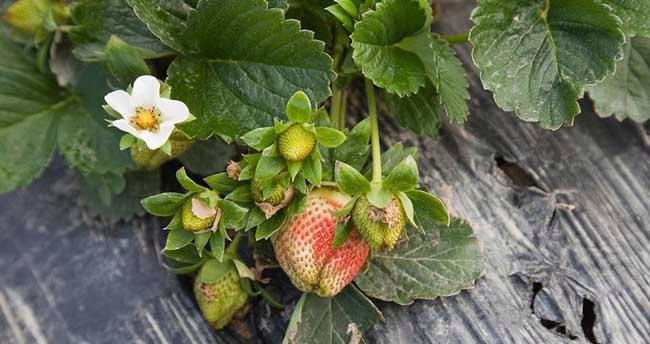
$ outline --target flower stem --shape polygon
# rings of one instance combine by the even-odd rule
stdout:
[[[341,92],[342,92],[340,108],[339,113],[338,123],[339,125],[338,129],[343,131],[346,127],[346,121],[347,99],[348,91],[344,88]]]
[[[440,37],[448,42],[448,43],[453,44],[459,44],[468,43],[469,41],[469,32],[462,32],[464,33],[460,33],[451,35],[444,35]]]
[[[342,98],[342,89],[335,89],[331,98],[330,115],[331,123],[334,128],[339,129],[341,128],[340,118],[340,114]]]
[[[381,149],[379,139],[378,116],[377,107],[373,83],[369,79],[365,79],[365,87],[369,113],[371,129],[372,162],[372,182],[381,182],[382,180]]]

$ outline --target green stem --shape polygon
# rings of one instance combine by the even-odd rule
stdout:
[[[448,42],[448,43],[453,44],[459,44],[468,43],[469,41],[469,32],[462,32],[464,33],[460,33],[451,35],[444,35],[440,37]]]
[[[332,126],[337,129],[340,129],[342,123],[339,123],[342,98],[342,89],[335,89],[332,96],[331,100],[330,115]]]
[[[340,106],[338,122],[339,125],[338,129],[343,131],[346,127],[346,121],[347,101],[347,97],[348,93],[346,89],[342,90],[341,102]]]
[[[379,139],[378,116],[377,107],[373,83],[369,79],[365,79],[365,87],[369,113],[371,128],[372,163],[372,169],[373,173],[372,178],[372,182],[382,182],[381,149]]]

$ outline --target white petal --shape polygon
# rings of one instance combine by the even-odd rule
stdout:
[[[129,121],[125,119],[119,119],[121,120],[116,120],[112,122],[112,125],[121,130],[133,135],[137,137],[139,137],[140,133],[140,131],[130,125]]]
[[[161,126],[159,130],[155,133],[144,131],[142,137],[146,144],[149,149],[153,150],[157,149],[161,147],[166,143],[174,129],[173,125],[169,126]]]
[[[131,105],[131,96],[126,92],[122,90],[118,90],[110,93],[105,96],[104,99],[109,106],[122,115],[122,116],[127,119],[134,114],[134,109]]]
[[[183,102],[164,98],[159,98],[157,106],[161,110],[162,123],[168,123],[175,124],[180,123],[186,120],[189,116],[189,109]]]
[[[134,83],[132,92],[131,97],[131,104],[134,108],[139,106],[147,108],[151,108],[155,106],[158,102],[159,98],[160,84],[158,80],[153,76],[145,75],[137,78]]]

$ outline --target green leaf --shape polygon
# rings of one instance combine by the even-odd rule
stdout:
[[[222,262],[223,261],[215,259],[211,259],[205,262],[198,277],[204,283],[213,283],[221,277],[228,272],[231,267],[231,262],[230,260]]]
[[[253,148],[258,151],[260,151],[274,143],[277,137],[277,134],[274,127],[265,127],[261,128],[255,129],[243,135],[241,138],[247,145]]]
[[[442,111],[439,97],[434,86],[429,81],[424,88],[420,89],[417,93],[405,97],[401,97],[385,92],[382,93],[382,97],[386,102],[389,107],[389,114],[394,117],[401,126],[411,130],[419,135],[428,135],[434,138],[438,137],[440,126],[441,128],[441,113]]]
[[[346,203],[344,207],[338,210],[334,211],[331,212],[333,216],[340,217],[344,217],[351,213],[360,195],[352,198],[351,200]]]
[[[296,162],[286,161],[287,167],[288,170],[291,178],[294,180],[302,168],[303,163],[301,162],[303,161]]]
[[[326,10],[339,20],[345,29],[351,33],[354,29],[354,21],[352,17],[347,13],[343,7],[338,4],[332,5],[325,8]]]
[[[499,0],[481,0],[472,15],[475,25],[470,34],[470,40],[474,46],[473,59],[480,70],[481,79],[485,88],[494,92],[495,101],[505,111],[514,111],[524,121],[538,122],[543,128],[556,129],[564,125],[570,125],[580,110],[577,102],[584,86],[598,82],[614,71],[616,61],[622,54],[622,48],[625,38],[620,28],[620,21],[612,14],[607,6],[590,0],[544,0],[508,2]]]
[[[352,129],[345,142],[334,149],[334,160],[346,163],[358,170],[360,170],[364,167],[369,155],[369,144],[371,129],[369,119],[365,119],[360,122]]]
[[[8,192],[16,188],[25,186],[34,178],[39,175],[49,162],[56,142],[56,120],[76,105],[74,101],[64,100],[54,80],[41,74],[36,67],[33,59],[28,57],[23,53],[23,49],[14,45],[0,35],[0,96],[3,105],[0,109],[0,164],[0,193]]]
[[[120,140],[120,150],[124,150],[129,149],[132,145],[136,143],[137,140],[133,135],[129,134],[124,134]]]
[[[469,85],[465,71],[462,63],[457,57],[454,50],[450,47],[448,43],[437,35],[432,34],[433,61],[435,66],[435,74],[430,75],[431,81],[435,86],[441,103],[447,115],[448,120],[462,125],[469,115],[469,110],[467,102],[470,98],[469,91]]]
[[[303,161],[303,174],[306,180],[310,182],[313,186],[320,186],[322,179],[322,169],[321,160],[318,158],[314,158],[314,153],[315,155],[319,148],[315,148],[313,153],[311,157]]]
[[[414,190],[405,193],[413,204],[415,215],[416,224],[420,227],[427,221],[434,221],[444,225],[448,225],[450,221],[450,217],[447,209],[444,203],[437,197],[427,192],[419,190]]]
[[[250,187],[248,184],[247,184],[236,187],[232,192],[231,192],[226,195],[225,199],[240,203],[247,203],[252,202],[252,199]]]
[[[199,256],[202,256],[205,247],[209,241],[212,234],[212,232],[205,232],[203,233],[195,234],[195,251],[197,252]]]
[[[396,167],[400,163],[409,156],[412,156],[417,162],[418,155],[416,147],[410,147],[404,148],[401,143],[397,143],[389,148],[389,149],[382,153],[382,171],[385,176]],[[369,179],[370,179],[372,172],[369,166],[363,174]]]
[[[219,262],[223,261],[223,257],[225,249],[225,237],[224,232],[222,228],[221,228],[210,237],[210,245],[211,251],[213,255]]]
[[[201,192],[206,191],[206,188],[198,184],[191,179],[187,174],[184,167],[181,167],[176,173],[176,178],[180,185],[186,190],[192,192]]]
[[[366,195],[367,199],[373,206],[378,208],[382,208],[382,209],[386,207],[390,204],[392,197],[391,191],[384,187],[382,183],[371,183],[371,187],[370,191]]]
[[[360,66],[364,75],[372,80],[374,84],[392,93],[402,96],[412,94],[425,85],[425,68],[418,55],[400,46],[404,41],[415,35],[423,29],[427,21],[426,13],[417,0],[384,0],[376,5],[376,11],[369,11],[364,14],[362,20],[356,24],[352,36],[352,45],[354,49],[353,58],[356,64]]]
[[[623,20],[623,28],[626,34],[631,35],[641,35],[646,37],[650,37],[650,1],[646,0],[598,0],[610,6],[618,17]]]
[[[182,229],[172,230],[169,232],[164,250],[176,250],[184,247],[190,244],[194,238],[194,234],[192,232]]]
[[[309,293],[304,293],[298,302],[291,317],[284,339],[282,344],[289,344],[298,343],[302,344],[331,343],[337,343],[344,344],[354,342],[354,338],[363,343],[362,335],[378,321],[383,320],[383,316],[372,302],[353,286],[348,286],[333,298],[325,298]]]
[[[161,57],[170,53],[166,46],[159,41],[135,15],[133,11],[128,5],[126,0],[106,0],[102,1],[90,0],[79,0],[72,8],[71,16],[75,24],[69,31],[70,37],[75,44],[74,54],[82,60],[99,60],[104,58],[105,46],[112,36],[116,36],[130,45],[137,48],[142,57],[147,58]]]
[[[337,147],[343,143],[346,139],[345,134],[340,131],[333,128],[321,127],[317,127],[316,132],[317,142],[328,148],[333,148]]]
[[[201,258],[193,247],[189,246],[183,246],[185,247],[175,250],[168,250],[166,249],[161,252],[165,257],[175,260],[175,261],[187,264],[195,264],[199,262]]]
[[[231,192],[238,186],[238,182],[232,179],[225,173],[220,173],[204,178],[204,180],[208,185],[212,189],[222,194],[227,194]]]
[[[400,202],[405,213],[407,217],[408,221],[411,225],[416,227],[420,229],[415,220],[414,207],[412,202],[405,193],[400,191],[395,194]]]
[[[241,278],[247,278],[251,280],[255,280],[254,274],[253,273],[250,269],[249,267],[239,260],[235,259],[232,260],[237,270],[240,277]]]
[[[371,184],[360,172],[349,165],[339,161],[336,163],[335,174],[335,179],[338,185],[344,193],[354,196],[367,193],[371,188]]]
[[[148,29],[164,43],[175,50],[182,52],[188,50],[182,35],[187,26],[185,20],[189,6],[186,6],[182,0],[126,0],[133,9],[135,13],[143,22],[147,24]]]
[[[343,245],[347,240],[354,226],[351,220],[346,222],[337,222],[336,230],[335,233],[334,238],[331,244],[332,248],[337,248]]]
[[[226,228],[233,228],[238,229],[244,226],[242,221],[249,209],[242,207],[238,205],[234,202],[227,200],[222,200],[219,202],[219,206],[222,211],[222,216],[221,220]]]
[[[383,183],[385,187],[392,191],[408,191],[413,189],[418,185],[419,175],[417,164],[412,156],[409,155],[393,169],[389,173]]]
[[[173,216],[178,210],[182,205],[186,197],[185,194],[169,192],[155,195],[148,197],[142,200],[141,203],[145,210],[151,214],[157,216]]]
[[[309,97],[303,91],[298,91],[290,98],[286,106],[286,113],[289,120],[295,122],[300,123],[304,123],[309,121],[311,117],[312,109],[311,103]]]
[[[267,156],[263,155],[260,159],[257,165],[255,172],[255,178],[263,179],[274,176],[280,173],[284,169],[286,165],[284,159],[280,157],[275,157]]]
[[[629,38],[624,48],[624,58],[618,62],[615,75],[607,77],[604,82],[587,88],[590,96],[594,102],[596,112],[600,115],[606,117],[613,115],[619,120],[629,118],[637,122],[643,122],[650,119],[650,39],[638,36]]]
[[[150,74],[149,68],[140,54],[137,48],[133,47],[116,36],[112,36],[109,41],[105,49],[105,53],[104,62],[108,70],[120,83],[124,87],[132,84],[137,77]]]
[[[197,119],[183,127],[192,136],[207,136],[213,133],[235,137],[251,129],[271,125],[273,117],[284,117],[286,104],[296,91],[303,91],[315,102],[323,101],[330,95],[329,82],[333,76],[330,70],[332,61],[323,51],[324,43],[314,40],[311,32],[300,30],[298,21],[284,20],[282,11],[276,9],[268,10],[265,0],[225,0],[221,1],[201,1],[196,10],[190,12],[184,40],[192,44],[192,51],[202,58],[190,57],[180,57],[169,68],[169,83],[173,88],[173,97],[185,102]]]
[[[335,23],[333,16],[324,9],[334,3],[332,0],[292,0],[289,8],[286,14],[287,18],[299,19],[303,28],[313,31],[315,34],[315,38],[329,44],[333,42],[333,27]]]
[[[474,281],[480,277],[484,268],[482,248],[479,242],[473,235],[473,231],[469,224],[460,219],[453,219],[449,227],[426,220],[423,232],[410,227],[408,234],[409,240],[399,245],[390,253],[375,253],[370,262],[368,271],[356,278],[356,284],[365,294],[371,297],[404,305],[411,304],[417,299],[431,299],[458,294],[461,290],[473,287]]]
[[[286,211],[281,211],[266,221],[262,223],[258,226],[256,230],[255,237],[257,241],[261,240],[268,239],[276,233],[284,223],[286,221],[287,217]]]

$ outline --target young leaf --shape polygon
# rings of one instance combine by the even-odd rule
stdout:
[[[484,261],[481,245],[473,235],[473,231],[469,224],[459,219],[453,219],[449,227],[425,219],[422,232],[410,227],[408,234],[409,240],[399,245],[391,252],[374,254],[368,271],[356,278],[356,284],[365,294],[371,297],[404,305],[411,304],[417,299],[434,299],[438,297],[455,295],[463,289],[471,288],[481,275],[484,268]]]
[[[348,32],[352,32],[354,29],[354,22],[352,17],[347,13],[343,7],[337,4],[326,7],[325,9],[340,21],[343,26]]]
[[[298,174],[302,168],[303,164],[303,162],[299,161],[300,162],[295,162],[287,161],[286,164],[287,164],[287,168],[292,179],[295,179]]]
[[[323,298],[311,293],[304,293],[296,305],[288,326],[283,343],[351,343],[355,337],[359,342],[363,342],[362,335],[378,321],[383,320],[383,316],[373,303],[352,285],[345,288],[333,298]]]
[[[191,192],[202,192],[206,190],[206,188],[194,182],[187,174],[184,167],[181,167],[176,173],[176,178],[177,180],[184,189]]]
[[[365,13],[361,21],[355,25],[354,31],[351,37],[354,50],[353,59],[361,68],[364,75],[372,80],[374,84],[392,93],[402,96],[412,94],[425,85],[425,68],[418,55],[401,47],[402,42],[421,31],[427,21],[426,13],[417,0],[384,0],[376,5],[376,11],[369,11]]]
[[[201,260],[201,257],[197,253],[195,249],[189,246],[183,246],[185,247],[175,250],[166,250],[166,249],[161,252],[165,257],[175,260],[175,261],[187,264],[195,264]]]
[[[604,82],[586,88],[594,102],[596,112],[600,115],[606,117],[613,115],[619,120],[629,118],[637,122],[643,122],[650,119],[650,39],[637,36],[629,39],[624,48],[625,53],[623,59],[618,62],[615,74],[606,78]]]
[[[300,30],[298,22],[284,19],[282,11],[268,9],[265,0],[223,0],[219,1],[200,1],[196,10],[190,11],[183,40],[192,44],[193,57],[182,57],[175,60],[169,68],[169,83],[173,88],[173,97],[185,102],[198,119],[185,125],[184,129],[193,136],[203,137],[215,133],[233,137],[253,128],[271,125],[274,117],[284,118],[286,105],[291,95],[298,91],[303,91],[316,103],[330,96],[329,84],[331,77],[331,58],[323,52],[324,44],[313,39],[313,33]],[[232,33],[237,33],[235,39]]]
[[[346,136],[341,132],[333,128],[322,127],[318,127],[316,130],[316,136],[319,143],[328,148],[334,148],[342,144],[346,140]]]
[[[134,82],[136,78],[142,75],[149,75],[150,71],[148,67],[137,48],[128,44],[116,36],[112,36],[106,46],[105,51],[104,62],[108,70],[119,82],[123,86],[125,87]]]
[[[247,231],[251,229],[256,227],[266,220],[266,218],[264,214],[258,207],[255,207],[249,211],[247,217],[245,230]]]
[[[247,184],[239,186],[230,193],[226,195],[225,199],[240,203],[247,203],[252,201],[250,186]]]
[[[409,155],[393,169],[389,173],[384,182],[384,186],[390,190],[395,192],[398,191],[408,191],[413,189],[418,185],[419,175],[417,164],[412,156]]]
[[[419,219],[426,219],[445,225],[449,225],[450,217],[448,211],[444,203],[437,197],[427,192],[418,190],[415,190],[406,192],[407,197],[412,201],[415,212],[415,218],[418,223],[418,227],[420,227],[423,221]]]
[[[171,216],[175,214],[181,206],[187,195],[178,193],[169,192],[155,195],[148,197],[142,200],[141,203],[145,210],[151,214],[157,216]]]
[[[265,127],[261,128],[255,129],[243,135],[241,138],[247,145],[261,152],[265,148],[271,145],[277,139],[277,134],[274,127]]]
[[[344,193],[355,196],[369,192],[371,188],[370,182],[358,171],[349,165],[339,161],[336,165],[335,172],[335,179],[338,185]]]
[[[172,230],[169,232],[164,250],[177,250],[182,248],[190,244],[194,238],[194,234],[192,232],[182,229]]]
[[[258,226],[256,230],[255,237],[257,241],[261,240],[268,239],[276,233],[284,223],[287,218],[286,211],[282,211],[275,215],[266,221],[262,223]]]
[[[514,111],[524,121],[538,122],[543,128],[557,129],[563,125],[571,125],[575,117],[580,111],[577,101],[585,85],[594,84],[613,72],[616,61],[622,54],[622,48],[625,38],[620,28],[620,20],[610,12],[609,6],[589,0],[540,0],[512,3],[499,0],[481,0],[471,17],[475,24],[470,34],[470,40],[474,46],[473,58],[480,71],[481,79],[485,88],[494,92],[495,101],[505,111]]]
[[[220,226],[219,230],[210,237],[210,247],[212,255],[220,262],[224,259],[223,258],[225,247],[225,238],[224,231]]]
[[[311,103],[309,97],[303,91],[298,91],[291,97],[287,103],[286,108],[286,112],[287,116],[290,121],[300,123],[304,123],[309,121],[311,117],[312,109]]]
[[[469,85],[465,71],[462,63],[456,56],[455,52],[446,41],[442,40],[438,35],[431,34],[432,47],[434,52],[433,59],[435,67],[435,74],[429,76],[434,84],[439,95],[439,100],[444,108],[449,120],[458,124],[463,124],[469,114],[468,104],[467,103],[470,97],[468,89]]]
[[[244,226],[243,225],[242,221],[248,211],[248,209],[240,206],[233,202],[228,200],[220,200],[219,205],[222,211],[222,217],[221,221],[223,222],[225,227],[230,228],[238,229]]]
[[[303,173],[305,178],[313,185],[318,186],[321,184],[322,176],[322,167],[321,162],[319,158],[315,158],[313,153],[312,156],[303,161]],[[314,148],[314,152],[318,152],[318,147]]]

